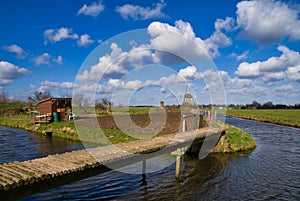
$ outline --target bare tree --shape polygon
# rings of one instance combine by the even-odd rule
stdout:
[[[8,92],[2,91],[2,93],[0,95],[0,103],[5,103],[3,104],[9,103],[9,97]]]
[[[38,102],[48,98],[51,98],[52,97],[50,91],[48,90],[44,92],[40,91],[35,91],[32,96],[28,97],[28,101],[31,103],[36,105],[37,103],[38,105]]]
[[[60,97],[63,98],[72,98],[72,93],[70,91],[64,90],[66,91],[62,91],[60,94]]]

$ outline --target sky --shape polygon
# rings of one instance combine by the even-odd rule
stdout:
[[[102,98],[109,98],[117,105],[157,105],[161,100],[168,104],[180,104],[185,93],[191,93],[198,104],[243,104],[255,101],[262,103],[270,101],[276,104],[295,104],[300,102],[300,3],[294,0],[284,1],[259,0],[255,1],[225,1],[220,0],[200,1],[166,0],[149,1],[129,0],[76,1],[62,0],[47,0],[43,1],[33,0],[13,0],[9,1],[0,1],[0,90],[7,92],[12,99],[26,100],[35,91],[49,90],[53,96],[58,97],[64,94],[84,95],[89,103]]]

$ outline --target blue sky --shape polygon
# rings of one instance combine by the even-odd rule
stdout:
[[[50,90],[54,96],[59,96],[66,91],[75,91],[85,94],[95,93],[97,98],[106,97],[110,98],[117,94],[119,98],[113,101],[117,104],[124,104],[124,99],[132,104],[158,104],[161,99],[168,104],[176,104],[181,100],[187,84],[189,93],[193,93],[199,103],[250,103],[255,100],[261,103],[267,102],[293,104],[300,102],[300,4],[296,1],[224,1],[219,0],[201,1],[166,0],[162,1],[114,1],[110,0],[96,1],[39,1],[35,0],[17,1],[0,1],[1,10],[0,19],[0,90],[7,91],[12,98],[25,99],[37,90]],[[177,56],[187,58],[188,62],[180,60]],[[98,47],[97,51],[91,56],[91,52]],[[172,57],[164,52],[176,54]],[[138,34],[135,29],[142,29]],[[104,69],[109,65],[111,69]],[[124,59],[116,59],[117,56]]]

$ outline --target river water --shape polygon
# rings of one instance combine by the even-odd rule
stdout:
[[[254,151],[242,154],[210,155],[200,161],[196,156],[189,156],[185,157],[182,163],[179,182],[175,178],[175,163],[166,168],[158,172],[147,174],[146,182],[141,181],[142,177],[139,175],[127,174],[116,171],[111,171],[58,187],[22,199],[25,200],[300,200],[300,129],[293,128],[234,118],[232,117],[227,117],[226,122],[247,131],[252,134],[256,141],[258,146]],[[2,152],[3,148],[3,137],[0,136],[1,148],[1,161],[25,159],[29,159],[45,155],[45,152],[41,153],[31,153],[29,157],[26,151],[22,154],[17,151],[10,153],[10,151]],[[23,143],[13,145],[17,150],[21,144],[25,146],[28,142],[32,147],[38,147],[42,145],[33,145],[32,141],[44,142],[44,138],[39,139],[28,133],[27,140],[25,135]],[[66,148],[67,150],[80,148],[80,145],[67,143]],[[47,144],[47,150],[53,149],[60,153],[63,143],[51,149]],[[2,135],[4,127],[0,127],[0,134]],[[38,148],[31,148],[34,150],[41,150]],[[23,131],[17,130],[18,134]]]

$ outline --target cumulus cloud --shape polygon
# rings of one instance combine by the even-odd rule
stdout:
[[[75,33],[72,32],[74,31],[70,28],[60,27],[62,28],[56,29],[48,29],[44,31],[44,42],[45,46],[48,42],[54,42],[54,43],[62,40],[70,38],[71,39],[77,39],[80,37]]]
[[[50,91],[61,89],[73,89],[74,85],[75,86],[73,82],[54,82],[46,80],[47,81],[45,81],[41,83],[40,82],[40,86],[38,90],[41,91],[52,90]]]
[[[80,8],[77,14],[77,15],[84,14],[84,15],[96,17],[97,16],[102,12],[104,11],[105,7],[101,2],[101,1],[97,2],[93,2],[93,3],[89,5],[85,4]]]
[[[199,77],[199,73],[198,75],[197,68],[194,66],[189,66],[187,67],[179,70],[178,75],[182,77],[187,80],[198,79]]]
[[[234,58],[238,61],[247,59],[249,54],[249,51],[247,51],[243,52],[243,53],[239,55],[235,53],[233,53],[227,57],[231,57]]]
[[[298,65],[300,65],[300,56],[299,52],[294,52],[296,51],[291,50],[285,46],[279,46],[277,49],[283,53],[278,57],[271,57],[268,59],[264,61],[259,61],[251,63],[245,62],[243,62],[240,64],[235,72],[235,74],[242,78],[253,78],[257,77],[264,76],[263,81],[273,81],[282,79],[285,77],[283,73],[282,72],[289,67],[294,67]]]
[[[188,62],[190,63],[208,59],[210,54],[208,45],[201,39],[195,36],[193,29],[189,23],[179,20],[175,22],[175,26],[172,26],[166,23],[157,22],[153,22],[149,25],[147,30],[150,37],[150,43],[138,45],[132,41],[129,43],[133,45],[129,51],[124,51],[115,43],[111,43],[111,53],[105,55],[99,58],[99,63],[85,70],[78,75],[77,79],[81,81],[96,81],[101,76],[108,78],[118,79],[121,76],[128,72],[128,69],[133,68],[138,68],[144,65],[156,63],[166,65],[180,64]],[[187,74],[188,71],[193,70],[191,66],[189,70],[181,71],[188,80],[193,76]],[[224,25],[220,25],[221,21],[218,26],[218,29],[224,29],[226,23],[224,21]],[[216,46],[221,46],[220,44],[216,44]],[[215,41],[211,43],[215,43]]]
[[[101,78],[106,77],[115,78],[124,75],[127,71],[127,70],[122,64],[123,61],[127,53],[128,52],[123,52],[121,48],[116,44],[112,43],[110,47],[112,51],[111,50],[111,54],[108,54],[99,58],[99,63],[91,67],[90,71],[86,70],[83,71],[82,74],[78,75],[77,78],[80,81],[95,81]]]
[[[45,65],[49,65],[47,66],[51,65],[51,63],[52,61],[58,64],[63,64],[63,60],[62,56],[57,56],[56,58],[52,56],[48,53],[46,52],[39,56],[37,56],[33,58],[33,62],[34,62],[36,66]]]
[[[15,53],[16,54],[18,58],[23,59],[29,54],[25,51],[19,46],[15,44],[14,44],[7,46],[8,45],[4,45],[2,48],[7,51],[13,53]]]
[[[142,7],[138,5],[125,4],[125,5],[116,7],[116,11],[120,14],[123,19],[143,20],[160,18],[164,18],[167,17],[162,11],[162,9],[167,5],[162,1],[158,3],[157,2],[156,7],[152,8],[148,7]]]
[[[271,73],[265,74],[262,78],[263,81],[267,83],[271,83],[277,81],[279,81],[285,79],[286,75],[284,72],[274,72],[276,73]]]
[[[78,45],[81,46],[86,46],[93,43],[94,41],[89,38],[91,37],[87,34],[83,34],[83,36],[82,34],[77,42]]]
[[[6,61],[0,61],[0,86],[6,86],[12,83],[14,79],[16,79],[21,76],[23,76],[29,73],[30,73],[30,71],[24,68],[19,67]]]
[[[220,31],[224,29],[226,31],[233,31],[235,26],[235,20],[231,17],[226,17],[224,21],[224,19],[217,19],[215,22],[215,29]]]
[[[43,64],[47,65],[51,65],[50,64],[51,55],[49,53],[45,53],[41,55],[34,58],[34,62],[36,66],[39,66]]]
[[[298,66],[290,67],[288,68],[286,72],[288,77],[290,78],[288,79],[292,79],[291,80],[300,82],[300,65],[296,65]]]
[[[287,36],[291,40],[300,40],[300,20],[298,19],[299,11],[298,9],[292,7],[285,3],[279,1],[267,0],[257,0],[255,1],[243,1],[238,3],[236,12],[237,16],[237,26],[242,30],[241,35],[242,38],[253,40],[261,44],[269,44],[280,41]]]
[[[148,27],[148,32],[151,37],[151,41],[150,44],[152,48],[159,50],[165,51],[175,55],[181,55],[182,58],[188,61],[198,61],[202,58],[206,58],[209,54],[208,48],[203,40],[195,36],[195,34],[190,24],[179,20],[175,22],[175,26],[172,26],[166,23],[156,22],[152,22]]]

